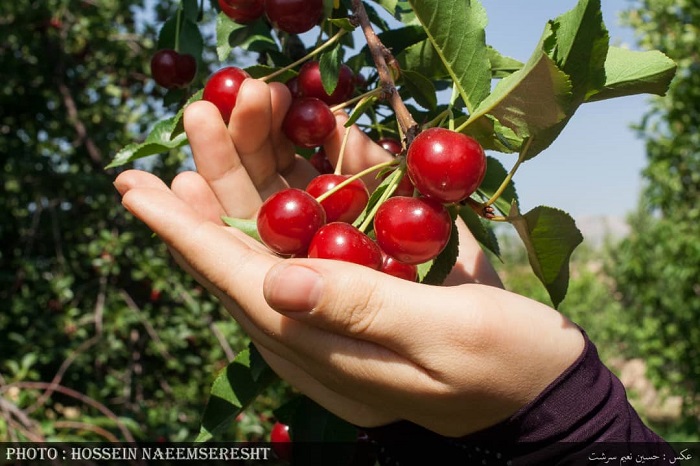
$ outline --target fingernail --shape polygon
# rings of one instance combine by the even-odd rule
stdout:
[[[279,311],[288,311],[292,312],[309,311],[316,307],[322,290],[322,278],[318,273],[311,269],[303,266],[295,265],[280,264],[269,272],[264,284],[264,296],[270,306]]]

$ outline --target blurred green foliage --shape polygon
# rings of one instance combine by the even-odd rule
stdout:
[[[142,0],[44,1],[2,2],[0,9],[0,64],[3,70],[0,92],[0,253],[0,440],[32,439],[93,440],[118,438],[192,440],[199,430],[200,415],[216,373],[247,343],[236,324],[206,292],[179,270],[160,241],[122,208],[112,182],[117,172],[103,169],[125,141],[141,139],[152,123],[171,110],[163,105],[165,93],[150,81],[148,65],[159,25],[178,5],[169,1],[146,9]],[[262,421],[254,410],[232,428],[231,437],[260,438],[268,422],[270,398],[260,399]],[[149,169],[169,181],[182,168],[188,154],[177,152],[145,161]],[[199,84],[207,70],[200,69]]]
[[[700,429],[700,102],[700,2],[696,0],[646,0],[638,3],[625,14],[625,20],[636,30],[641,47],[659,49],[678,63],[678,72],[666,97],[653,99],[650,110],[638,126],[639,134],[646,142],[648,164],[643,173],[646,183],[638,211],[630,219],[631,233],[612,253],[609,273],[614,277],[623,305],[636,325],[625,338],[647,362],[650,377],[658,384],[671,387],[674,393],[684,398],[683,410],[684,418],[679,435],[699,437]]]

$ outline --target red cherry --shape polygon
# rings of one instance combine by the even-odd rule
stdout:
[[[241,24],[247,24],[256,20],[262,16],[264,12],[264,0],[218,0],[219,6],[223,13],[234,21]]]
[[[292,78],[286,82],[286,85],[290,92],[293,98],[297,98],[302,97],[301,90],[300,92],[299,86],[298,77],[294,77]]]
[[[340,189],[320,202],[326,213],[326,219],[328,223],[336,221],[350,223],[354,221],[365,208],[369,199],[369,193],[363,180],[357,179]],[[323,174],[312,179],[306,187],[306,191],[311,195],[316,198],[329,191],[348,179],[350,176],[333,174]]]
[[[382,255],[383,259],[380,271],[396,277],[411,281],[416,281],[418,276],[416,264],[408,264],[400,261],[390,256],[382,251]]]
[[[258,233],[263,243],[270,249],[279,254],[288,256],[305,254],[312,239],[317,231],[325,222],[325,213],[322,206],[311,195],[299,189],[290,188],[275,193],[264,202],[257,215],[257,225]]]
[[[374,228],[377,242],[383,251],[402,262],[409,264],[418,264],[426,262],[436,257],[445,247],[449,239],[452,226],[452,220],[446,208],[438,201],[428,198],[401,197],[390,197],[377,210],[374,220]]]
[[[400,141],[394,138],[384,137],[386,138],[381,138],[376,141],[379,145],[390,153],[394,155],[399,155],[403,150],[403,148]]]
[[[176,66],[177,67],[178,85],[181,87],[185,87],[191,83],[196,75],[197,65],[196,59],[192,55],[184,53],[180,53]]]
[[[232,111],[235,106],[239,89],[243,81],[251,76],[247,72],[239,68],[230,66],[220,69],[210,76],[204,88],[202,98],[215,104],[219,110],[225,122],[228,122]]]
[[[486,167],[486,158],[483,149],[477,141],[465,135],[442,128],[431,128],[419,134],[410,145],[407,152],[407,163],[408,173],[413,183],[422,194],[445,203],[449,203],[461,201],[473,193],[481,183],[485,175]]]
[[[196,60],[191,54],[181,54],[174,50],[170,49],[160,49],[152,57],[150,63],[151,74],[156,83],[165,88],[170,89],[187,86],[193,79],[196,72]]]
[[[404,174],[399,183],[392,196],[399,196],[412,197],[414,193],[415,188],[408,175]]]
[[[298,99],[294,99],[284,118],[282,125],[282,129],[286,136],[297,146],[309,148],[317,147],[323,144],[332,133],[336,126],[335,118],[328,105],[316,98],[306,97]]]
[[[299,91],[302,96],[317,98],[332,106],[344,102],[352,97],[354,90],[354,74],[350,68],[344,64],[340,66],[336,86],[330,95],[326,92],[321,79],[320,65],[318,61],[307,61],[300,69],[297,78]]]
[[[327,224],[320,228],[313,238],[309,247],[308,258],[320,258],[331,259],[354,263],[366,266],[376,270],[380,268],[382,261],[381,251],[375,242],[357,228],[347,223],[341,222],[335,222]]]
[[[323,0],[265,0],[265,12],[269,20],[276,29],[292,34],[300,34],[308,31],[318,24],[322,18],[323,14]]]
[[[324,149],[321,148],[313,154],[309,159],[309,161],[316,170],[321,174],[326,174],[333,173],[334,169],[327,156]]]
[[[358,74],[355,74],[353,80],[354,86],[358,89],[365,90],[367,86],[367,80],[365,76],[360,73],[356,73]]]
[[[282,460],[291,461],[291,450],[292,446],[289,431],[289,426],[278,421],[273,424],[270,434],[270,441],[273,449],[277,456]]]

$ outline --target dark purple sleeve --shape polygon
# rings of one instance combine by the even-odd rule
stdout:
[[[402,421],[385,426],[366,430],[368,436],[378,444],[383,464],[419,464],[427,459],[423,454],[437,454],[449,456],[449,464],[481,464],[483,460],[490,464],[533,465],[556,464],[597,464],[592,458],[627,453],[634,445],[634,455],[671,455],[672,451],[664,441],[644,424],[627,399],[625,389],[621,382],[600,360],[596,348],[584,332],[585,348],[577,360],[533,400],[507,419],[495,425],[460,438],[442,437],[410,422]]]

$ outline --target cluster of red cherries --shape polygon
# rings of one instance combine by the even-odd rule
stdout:
[[[224,14],[239,24],[249,24],[264,16],[275,29],[292,34],[299,34],[309,31],[323,18],[323,0],[218,0],[219,7]]]
[[[219,7],[225,15],[240,24],[249,24],[264,16],[275,29],[292,34],[300,34],[310,30],[319,23],[323,16],[323,0],[218,0]],[[151,75],[157,84],[167,89],[183,88],[189,86],[195,78],[197,69],[196,59],[190,54],[171,49],[160,49],[152,56],[150,64]]]
[[[272,251],[284,257],[301,257],[335,259],[359,264],[413,281],[417,280],[417,265],[427,262],[438,256],[448,243],[453,223],[447,206],[464,200],[477,189],[486,174],[486,158],[482,148],[473,138],[447,129],[435,127],[423,131],[416,136],[405,152],[405,174],[396,184],[394,192],[373,211],[373,238],[353,224],[366,208],[370,197],[367,187],[360,178],[334,173],[321,148],[310,160],[321,172],[304,189],[290,188],[277,192],[264,202],[257,215],[257,229],[262,242]],[[355,86],[353,72],[343,64],[334,92],[328,94],[322,85],[318,61],[308,61],[301,67],[297,76],[287,83],[294,98],[283,122],[282,130],[297,147],[319,148],[336,129],[336,121],[330,106],[343,102],[352,96]],[[204,86],[203,99],[210,101],[218,107],[224,120],[229,120],[242,81],[250,75],[237,67],[225,67],[213,74]],[[377,142],[399,158],[404,151],[398,140],[388,138]]]

